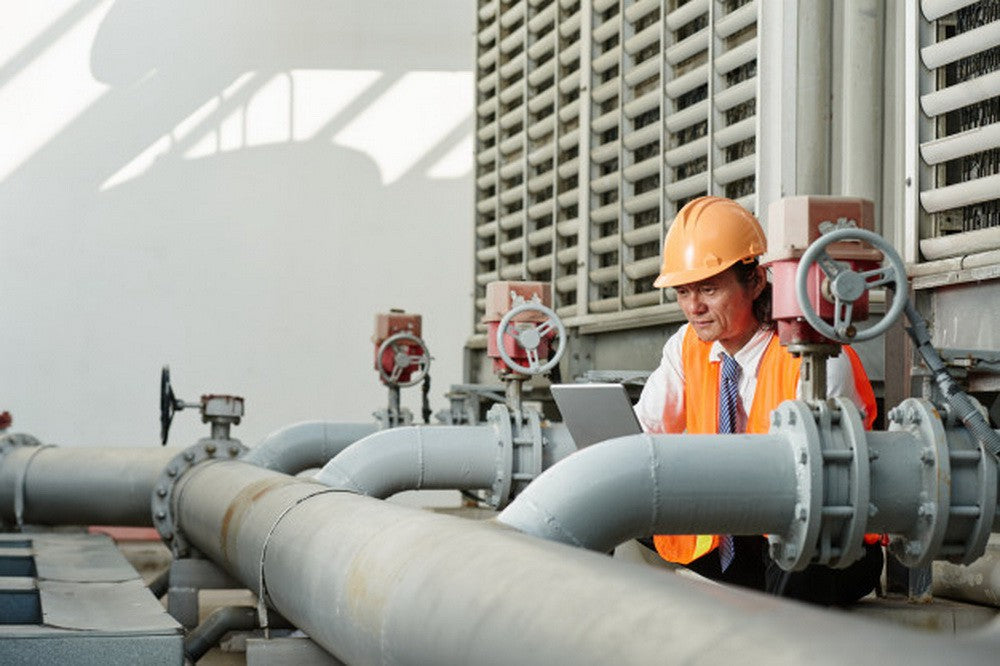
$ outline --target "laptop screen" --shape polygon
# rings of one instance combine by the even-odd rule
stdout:
[[[641,433],[642,431],[624,386],[620,384],[558,384],[550,386],[551,392],[566,425],[578,449],[612,438]]]

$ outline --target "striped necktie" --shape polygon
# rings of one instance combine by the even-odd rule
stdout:
[[[739,398],[739,383],[741,368],[734,358],[723,352],[722,360],[719,407],[718,430],[719,434],[731,434],[737,432],[737,402]],[[721,535],[719,546],[720,565],[723,572],[730,566],[735,555],[735,545],[732,535]]]

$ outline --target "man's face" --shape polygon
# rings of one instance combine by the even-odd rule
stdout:
[[[753,315],[752,306],[753,301],[763,288],[763,283],[759,278],[756,283],[748,284],[740,283],[734,270],[727,270],[722,273],[704,280],[676,287],[678,302],[687,319],[700,339],[707,342],[719,340],[730,353],[734,353],[749,341],[759,324]]]

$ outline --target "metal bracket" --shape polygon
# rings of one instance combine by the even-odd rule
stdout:
[[[250,450],[237,439],[203,439],[184,450],[171,459],[159,475],[151,497],[151,508],[154,525],[162,539],[171,550],[175,558],[189,557],[192,549],[176,521],[173,510],[173,496],[178,482],[190,469],[203,462],[218,459],[236,459]]]

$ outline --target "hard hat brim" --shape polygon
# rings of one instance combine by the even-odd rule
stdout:
[[[656,279],[652,285],[656,288],[661,288],[676,287],[682,285],[698,282],[722,273],[741,260],[739,258],[726,263],[713,266],[696,269],[665,273],[661,273]]]

